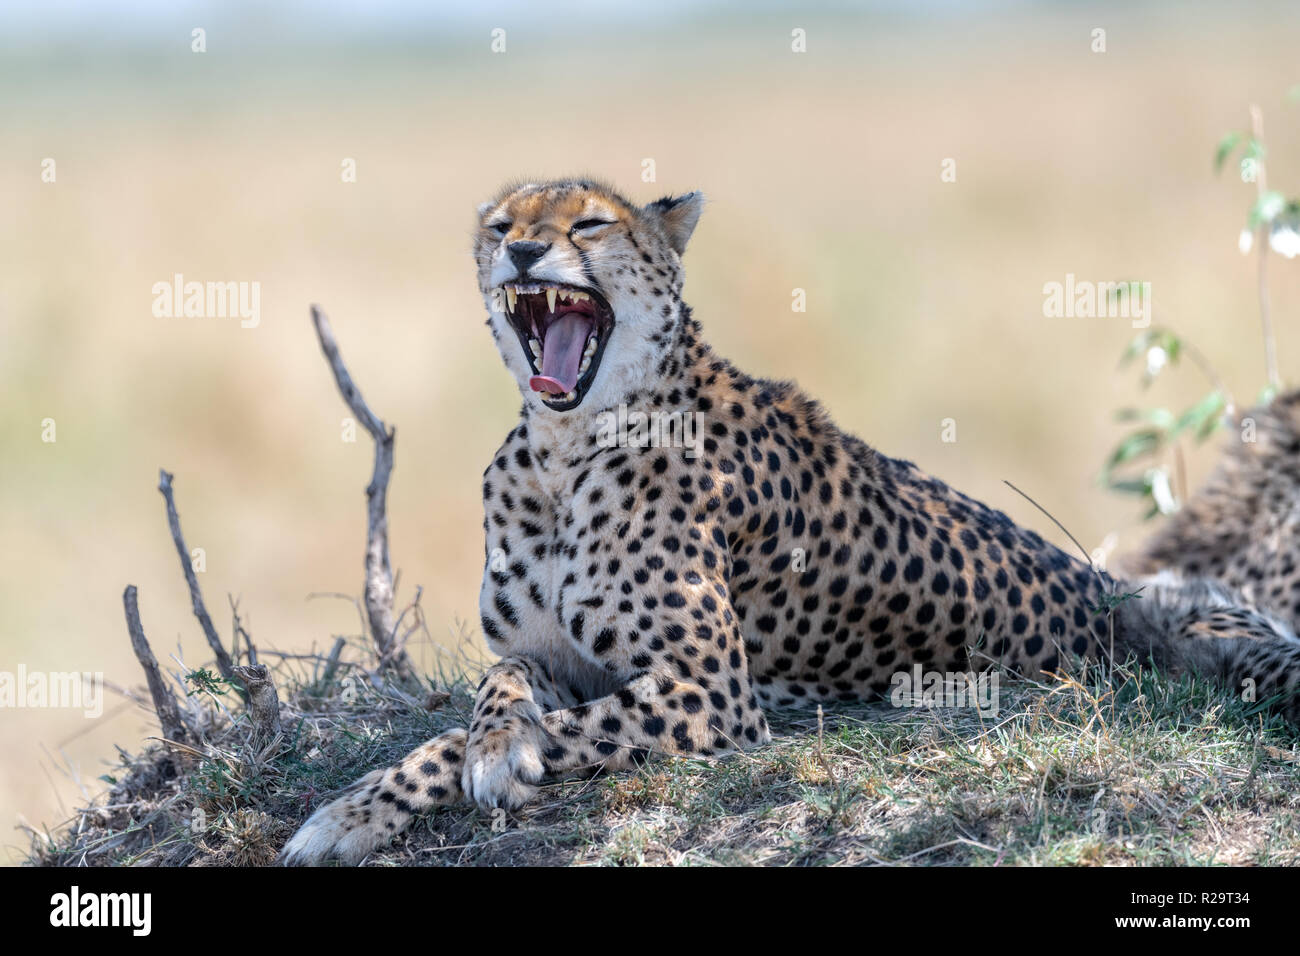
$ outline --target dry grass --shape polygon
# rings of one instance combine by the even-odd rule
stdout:
[[[1117,672],[1115,691],[1095,666],[1042,683],[1004,680],[999,713],[987,718],[972,710],[902,710],[882,704],[773,715],[773,744],[724,758],[658,761],[637,772],[550,784],[503,828],[472,806],[442,807],[369,861],[373,865],[1095,865],[1288,864],[1300,862],[1300,751],[1296,731],[1192,679],[1169,680],[1132,666]],[[269,862],[309,811],[351,780],[443,730],[468,721],[475,667],[462,661],[436,683],[438,705],[430,712],[423,691],[374,684],[363,666],[345,663],[328,685],[320,682],[318,664],[280,667],[286,736],[263,750],[251,746],[245,718],[228,710],[228,693],[192,696],[188,715],[202,742],[193,749],[153,745],[138,755],[125,754],[107,796],[52,833],[33,834],[31,862],[44,865],[261,865]]]

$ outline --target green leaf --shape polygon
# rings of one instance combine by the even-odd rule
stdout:
[[[1161,345],[1166,351],[1169,365],[1176,364],[1181,354],[1182,344],[1181,339],[1172,333],[1166,333]]]
[[[1145,586],[1139,587],[1137,591],[1121,593],[1103,593],[1099,599],[1098,604],[1089,608],[1097,616],[1108,612],[1131,600],[1143,598],[1141,593]]]
[[[1286,227],[1296,231],[1300,231],[1300,199],[1292,198],[1286,202],[1283,208],[1275,218],[1274,225],[1275,230],[1281,227]]]
[[[1220,426],[1226,406],[1226,399],[1218,389],[1211,392],[1196,404],[1183,413],[1170,433],[1171,440],[1186,431],[1192,431],[1198,441],[1204,441]]]
[[[1151,483],[1144,478],[1130,478],[1126,479],[1111,479],[1106,486],[1111,490],[1120,493],[1141,496],[1148,496],[1151,492]]]
[[[1242,133],[1233,131],[1229,133],[1222,138],[1217,147],[1214,159],[1214,168],[1216,173],[1220,171],[1228,158],[1236,148],[1242,137]]]
[[[1146,353],[1153,347],[1164,348],[1170,365],[1176,363],[1181,354],[1182,343],[1180,338],[1169,330],[1157,327],[1151,327],[1140,332],[1128,345],[1122,355],[1119,363],[1121,368],[1128,364],[1135,358]]]
[[[1259,197],[1252,207],[1248,219],[1248,226],[1253,230],[1266,223],[1271,223],[1286,207],[1286,199],[1280,192],[1270,190]]]
[[[1109,458],[1104,468],[1104,472],[1107,476],[1115,467],[1154,453],[1163,445],[1164,435],[1159,429],[1144,429],[1132,433],[1119,444]]]
[[[1119,363],[1121,368],[1127,365],[1135,358],[1146,351],[1148,342],[1154,330],[1145,330],[1135,337],[1125,349],[1121,356]]]
[[[1116,414],[1116,421],[1128,423],[1144,423],[1162,431],[1167,431],[1174,426],[1176,420],[1172,412],[1164,408],[1141,409],[1129,407],[1119,410]]]

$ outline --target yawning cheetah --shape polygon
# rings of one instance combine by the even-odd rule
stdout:
[[[484,474],[485,566],[480,599],[482,628],[500,659],[482,681],[470,725],[431,740],[391,767],[373,771],[311,817],[284,848],[285,862],[358,861],[432,806],[469,799],[484,807],[518,807],[545,777],[626,767],[653,754],[713,754],[768,742],[765,708],[877,697],[900,669],[963,671],[994,662],[1023,673],[1051,672],[1072,655],[1095,658],[1109,651],[1109,621],[1098,609],[1108,592],[1138,585],[1113,581],[992,509],[837,429],[820,406],[790,384],[751,378],[712,351],[682,298],[682,254],[703,208],[698,192],[636,206],[605,186],[584,180],[513,186],[480,208],[474,250],[490,331],[523,396],[522,414]],[[1224,516],[1239,526],[1218,528],[1213,504],[1200,514],[1208,556],[1183,571],[1218,575],[1233,565],[1233,547],[1256,562],[1226,583],[1252,592],[1253,604],[1221,582],[1159,574],[1114,613],[1115,644],[1173,668],[1211,673],[1235,688],[1247,678],[1294,716],[1300,663],[1293,527],[1274,551],[1252,538],[1243,507]],[[1287,396],[1265,412],[1257,446],[1232,452],[1241,498],[1271,482],[1267,506],[1288,517],[1297,502],[1297,397]],[[687,414],[704,425],[694,454],[658,443],[610,445],[595,436],[618,407],[671,421]]]

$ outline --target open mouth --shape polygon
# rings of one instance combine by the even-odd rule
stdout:
[[[604,297],[593,288],[541,283],[510,283],[501,287],[500,292],[510,323],[517,335],[533,373],[529,385],[551,409],[567,411],[580,405],[596,376],[607,340],[614,325],[614,314]]]

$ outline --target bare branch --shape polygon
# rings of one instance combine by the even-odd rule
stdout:
[[[215,656],[218,668],[224,680],[231,681],[233,674],[231,658],[225,649],[206,609],[187,547],[184,540],[174,499],[172,485],[173,475],[160,468],[159,489],[165,499],[168,522],[190,593],[193,611]],[[247,699],[246,694],[241,689],[241,696]]]
[[[326,665],[322,674],[320,680],[323,685],[327,685],[332,682],[338,669],[341,654],[346,642],[344,637],[338,637],[335,642],[326,661]]]
[[[163,734],[170,739],[178,741],[189,739],[190,734],[181,717],[175,698],[162,676],[156,659],[144,634],[138,610],[137,589],[134,585],[128,585],[124,592],[123,599],[126,620],[134,653],[142,667]]]
[[[249,633],[243,624],[239,614],[239,602],[228,594],[228,601],[231,607],[232,619],[232,644],[233,656],[236,662],[239,658],[239,642],[242,635],[247,652],[249,664],[258,665],[258,656],[256,647]]]
[[[328,318],[320,308],[312,305],[311,314],[324,356],[329,363],[344,401],[374,440],[375,451],[372,478],[365,491],[368,499],[365,601],[370,632],[379,654],[381,667],[391,665],[403,676],[411,673],[409,657],[396,641],[397,621],[394,614],[394,585],[389,553],[386,501],[389,481],[393,467],[395,430],[389,427],[369,408],[352,379],[342,359]]]

